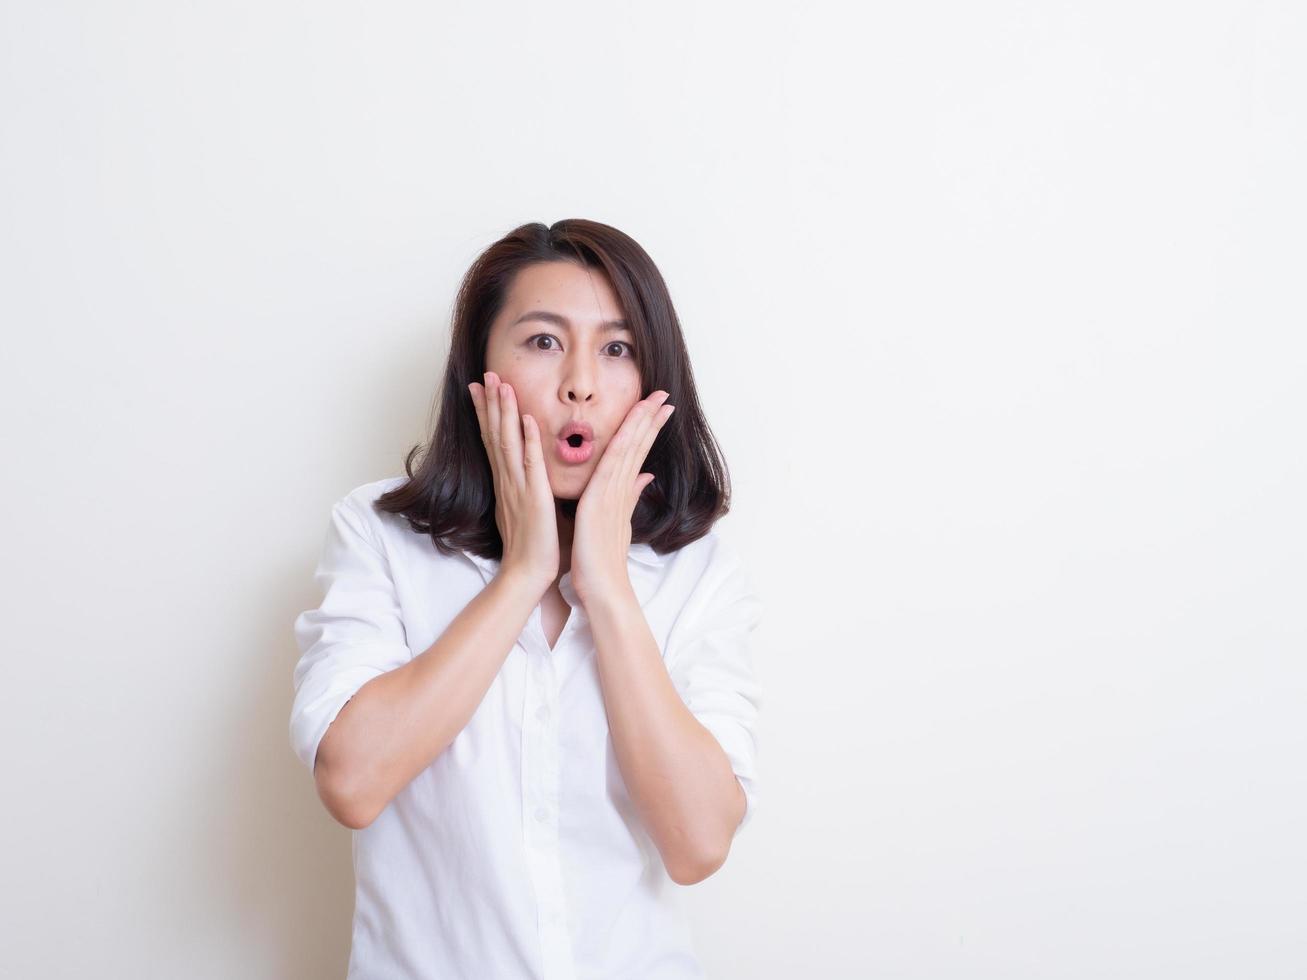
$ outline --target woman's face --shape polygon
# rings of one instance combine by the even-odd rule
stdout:
[[[624,327],[605,326],[624,317],[604,273],[567,260],[528,265],[517,273],[504,306],[490,329],[485,367],[514,388],[519,415],[528,414],[537,422],[550,486],[556,499],[578,500],[607,445],[642,394],[632,332]],[[565,457],[567,442],[561,438],[563,427],[574,421],[587,422],[593,429],[593,444],[585,462],[570,462]]]

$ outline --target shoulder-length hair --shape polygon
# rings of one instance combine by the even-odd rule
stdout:
[[[606,224],[574,217],[549,226],[536,222],[522,225],[491,245],[474,261],[461,282],[453,311],[451,347],[437,399],[440,411],[427,446],[414,445],[405,459],[406,482],[376,498],[375,509],[404,516],[414,531],[429,535],[442,555],[461,550],[502,561],[503,543],[496,521],[493,474],[467,385],[484,379],[488,335],[519,270],[539,262],[571,261],[606,274],[634,337],[643,398],[655,390],[665,390],[676,409],[656,437],[640,470],[656,477],[642,493],[632,515],[632,543],[646,543],[663,555],[702,537],[730,509],[730,479],[725,460],[701,410],[679,321],[662,275],[644,249],[628,235]],[[574,516],[576,501],[560,501],[565,513]]]

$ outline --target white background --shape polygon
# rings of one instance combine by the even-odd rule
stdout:
[[[425,437],[456,282],[479,251],[518,223],[584,216],[617,225],[645,245],[670,281],[707,412],[732,468],[735,508],[721,526],[744,550],[770,606],[755,648],[764,689],[761,808],[721,872],[686,891],[710,978],[1287,978],[1307,975],[1306,468],[1307,14],[1293,2],[770,4],[6,3],[0,16],[0,158],[5,694],[0,720],[3,964],[15,977],[312,978],[344,975],[352,901],[349,832],[329,819],[287,742],[295,615],[307,605],[330,504],[359,483],[401,473],[403,452]]]

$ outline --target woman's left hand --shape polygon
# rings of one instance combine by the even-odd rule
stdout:
[[[655,476],[639,471],[659,431],[675,407],[663,404],[670,393],[658,390],[634,405],[606,447],[577,505],[570,560],[571,584],[583,606],[616,597],[631,589],[627,566],[632,531],[631,517],[641,494]]]

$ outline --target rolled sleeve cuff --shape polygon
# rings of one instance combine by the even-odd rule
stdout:
[[[385,673],[386,669],[370,665],[353,665],[335,670],[319,690],[306,684],[297,695],[290,723],[290,742],[296,754],[312,773],[318,747],[328,728],[348,701],[370,680]]]
[[[753,737],[736,719],[719,715],[697,714],[696,718],[714,736],[728,758],[733,772],[744,790],[746,801],[746,809],[744,815],[736,829],[736,834],[749,823],[756,809],[758,798],[758,784],[756,766],[756,748]]]

